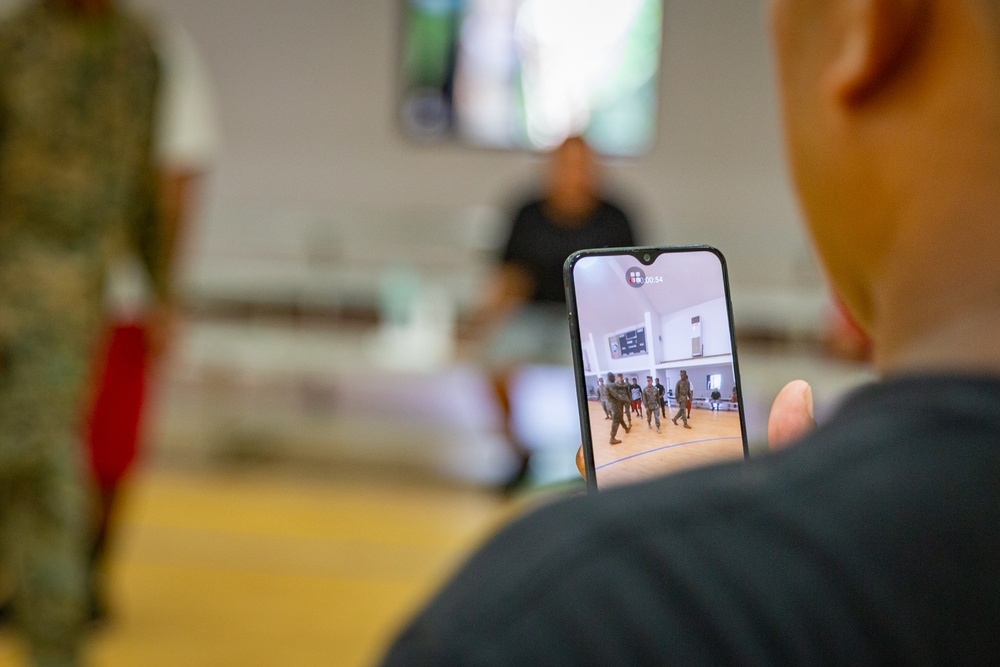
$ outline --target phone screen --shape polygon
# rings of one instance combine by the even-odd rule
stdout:
[[[577,389],[589,489],[599,489],[643,480],[709,462],[746,457],[748,452],[725,261],[719,250],[706,246],[610,249],[581,251],[568,258],[565,269]]]

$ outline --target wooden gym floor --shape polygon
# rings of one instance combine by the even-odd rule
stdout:
[[[348,667],[374,664],[402,623],[485,535],[520,511],[529,500],[509,503],[494,493],[387,476],[308,475],[260,469],[244,473],[165,470],[150,470],[137,479],[123,515],[112,575],[113,621],[95,631],[86,653],[93,667],[189,667],[335,665]],[[23,651],[8,628],[0,633],[0,667],[22,665]]]
[[[689,420],[690,429],[684,429],[680,419],[676,426],[670,421],[677,408],[667,410],[667,418],[661,417],[661,433],[657,433],[654,418],[651,429],[647,425],[644,410],[642,418],[632,414],[632,428],[628,434],[620,427],[616,437],[622,443],[614,445],[609,444],[611,423],[607,418],[599,402],[590,401],[590,421],[594,444],[594,453],[599,485],[604,486],[638,481],[642,479],[720,460],[743,457],[743,451],[738,412],[694,409]]]
[[[546,496],[540,494],[510,502],[492,492],[377,470],[303,471],[302,467],[265,465],[235,470],[159,465],[145,470],[134,480],[123,507],[109,583],[113,619],[93,632],[86,654],[92,667],[151,667],[185,665],[191,667],[333,665],[349,667],[374,665],[400,626],[484,537]],[[635,416],[631,433],[618,432],[622,443],[611,447],[604,436],[611,429],[598,403],[590,404],[597,460],[612,484],[644,476],[656,464],[672,470],[741,454],[738,414],[695,410],[689,431],[662,419],[662,435]],[[9,628],[0,631],[0,667],[24,664],[24,652]]]

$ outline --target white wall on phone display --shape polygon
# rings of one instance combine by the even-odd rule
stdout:
[[[716,363],[720,355],[731,355],[730,330],[721,263],[716,254],[706,251],[663,253],[648,267],[629,255],[583,258],[577,262],[574,272],[581,340],[591,359],[590,372],[620,372],[650,374],[659,366],[686,363],[693,358],[691,344],[691,319],[699,316],[702,329],[702,352],[700,362]],[[619,336],[632,336],[636,334],[645,338],[645,353],[627,355],[618,348]],[[635,267],[640,268],[645,282],[639,287],[630,285]]]

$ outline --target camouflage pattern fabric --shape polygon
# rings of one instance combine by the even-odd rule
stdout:
[[[655,385],[647,384],[642,390],[642,397],[643,405],[646,411],[646,417],[648,425],[655,416],[655,424],[659,433],[660,423],[660,398],[659,391]]]
[[[678,402],[679,407],[672,420],[675,424],[678,418],[682,419],[684,425],[688,427],[688,416],[686,404],[693,397],[693,393],[689,379],[679,379],[675,386],[675,398]]]
[[[628,385],[624,384],[608,382],[607,390],[608,401],[611,407],[613,423],[611,429],[610,438],[615,440],[619,426],[624,426],[624,413],[630,401],[629,394]]]
[[[693,398],[693,392],[689,379],[680,379],[675,386],[675,398],[678,402],[683,403],[692,398]]]
[[[100,326],[103,279],[108,258],[126,246],[135,249],[145,259],[157,291],[164,296],[166,280],[156,210],[151,148],[159,66],[145,28],[115,8],[96,17],[75,13],[64,0],[50,0],[25,7],[0,24],[0,557],[6,576],[14,580],[16,619],[27,638],[36,664],[77,664],[85,588],[85,539],[90,517],[78,423],[93,345]]]
[[[644,407],[648,409],[659,409],[659,392],[654,385],[648,385],[642,389],[642,399]]]

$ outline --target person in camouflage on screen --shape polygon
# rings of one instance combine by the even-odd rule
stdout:
[[[598,380],[597,396],[599,401],[606,416],[606,420],[612,419],[612,414],[610,404],[608,398],[607,388],[603,377],[599,377]]]
[[[630,403],[630,399],[628,385],[624,383],[617,383],[613,374],[608,372],[607,379],[607,394],[612,413],[612,425],[610,435],[610,445],[618,444],[622,441],[615,439],[619,426],[623,427],[627,434],[630,429],[630,425],[624,425],[624,415],[626,408]]]
[[[654,416],[657,433],[661,433],[660,406],[660,395],[658,389],[653,383],[653,377],[647,376],[647,384],[642,390],[642,401],[646,412],[647,424],[649,428],[653,428],[651,422]]]
[[[28,3],[0,23],[0,567],[14,587],[14,614],[36,664],[78,664],[85,596],[85,547],[91,510],[78,435],[82,401],[101,319],[103,281],[107,259],[122,246],[132,246],[144,259],[159,297],[166,299],[166,281],[151,154],[154,110],[160,69],[146,28],[107,0],[48,0]]]
[[[691,428],[688,423],[687,402],[693,398],[693,391],[689,380],[686,371],[682,370],[680,373],[680,378],[675,386],[674,396],[678,403],[678,411],[671,420],[676,426],[678,417],[682,419],[684,428]]]
[[[630,386],[621,373],[620,372],[617,376],[617,380],[616,384],[620,385],[624,390],[625,401],[622,407],[622,421],[623,425],[627,421],[629,428],[632,424],[630,407],[631,403],[631,397]]]

